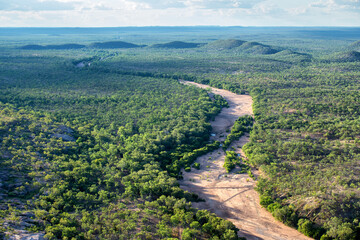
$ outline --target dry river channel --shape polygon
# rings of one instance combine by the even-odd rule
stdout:
[[[189,172],[182,171],[184,179],[179,182],[182,189],[198,194],[206,202],[193,203],[193,207],[200,209],[205,209],[214,213],[218,216],[228,220],[234,223],[236,227],[241,230],[237,234],[250,240],[268,239],[275,240],[306,240],[310,239],[294,229],[289,227],[274,219],[270,213],[260,206],[259,201],[259,195],[254,189],[256,182],[246,174],[235,174],[240,169],[234,169],[231,173],[227,173],[223,167],[225,156],[223,149],[219,149],[199,157],[196,162],[200,163],[200,170],[193,169]],[[211,124],[213,129],[211,140],[225,141],[226,136],[236,120],[241,116],[246,115],[252,115],[252,98],[247,95],[239,95],[229,91],[210,87],[206,85],[191,82],[181,81],[181,83],[207,89],[211,89],[211,94],[221,95],[229,104],[229,108],[224,108]],[[240,148],[249,141],[249,136],[245,135],[238,140],[233,142],[230,148],[234,147],[236,152],[244,158],[244,154]]]

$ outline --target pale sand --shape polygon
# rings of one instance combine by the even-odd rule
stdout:
[[[238,235],[246,238],[250,240],[264,239],[283,240],[306,240],[310,239],[294,229],[289,227],[274,219],[270,213],[260,206],[259,201],[259,195],[254,189],[256,182],[250,178],[247,174],[234,174],[240,169],[235,169],[228,175],[223,167],[225,155],[221,148],[215,151],[204,155],[195,160],[201,165],[200,170],[193,169],[189,172],[182,171],[184,179],[179,183],[182,189],[198,194],[206,202],[193,203],[193,207],[201,209],[206,209],[214,213],[219,216],[232,222],[240,229]],[[230,108],[224,108],[211,124],[216,135],[210,139],[223,141],[227,135],[226,130],[230,130],[236,119],[244,115],[252,115],[252,98],[247,95],[238,95],[226,90],[211,88],[211,92],[222,96],[228,101]],[[250,140],[248,136],[243,136],[237,141],[233,142],[229,149],[235,147],[237,153],[244,157],[241,147]],[[180,82],[187,85],[193,85],[202,88],[209,88],[209,86],[192,82],[182,81]]]

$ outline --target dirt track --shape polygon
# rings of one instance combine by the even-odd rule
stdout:
[[[200,209],[206,209],[217,214],[217,215],[234,223],[240,230],[238,235],[245,237],[250,240],[266,239],[281,240],[299,240],[312,239],[303,235],[294,229],[286,226],[280,222],[275,220],[270,213],[260,206],[259,201],[259,195],[254,189],[256,182],[250,178],[247,174],[234,174],[240,169],[235,169],[228,175],[223,167],[225,155],[223,151],[220,149],[197,158],[197,161],[201,166],[200,170],[193,169],[189,172],[182,171],[184,179],[180,182],[181,188],[197,194],[207,202],[194,203],[193,206]],[[223,96],[229,103],[230,108],[224,108],[211,124],[213,128],[213,133],[217,135],[212,137],[213,140],[223,141],[227,135],[226,130],[230,130],[234,123],[240,116],[252,114],[252,98],[247,95],[238,95],[226,90],[211,88],[212,93]],[[236,152],[240,154],[244,157],[241,147],[248,142],[248,136],[244,136],[232,144],[230,148],[234,147]],[[203,88],[209,88],[209,86],[190,82],[182,81],[183,84],[192,85]]]

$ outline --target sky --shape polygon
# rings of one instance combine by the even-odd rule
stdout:
[[[133,26],[196,26],[200,25],[233,26],[360,26],[360,0],[0,0],[0,27],[110,27]]]

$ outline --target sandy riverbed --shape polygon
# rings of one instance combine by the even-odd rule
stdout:
[[[217,215],[234,223],[240,230],[238,234],[250,240],[264,239],[281,240],[299,240],[312,239],[303,235],[294,229],[289,227],[274,219],[270,213],[260,206],[259,201],[259,195],[254,189],[256,182],[250,178],[247,174],[236,174],[237,168],[227,175],[223,167],[225,155],[221,148],[215,151],[204,155],[195,160],[201,165],[200,170],[193,169],[189,172],[182,171],[184,179],[180,182],[180,186],[185,190],[196,193],[202,198],[206,200],[205,202],[193,203],[193,206],[200,209],[206,209],[217,214]],[[252,115],[252,98],[247,95],[238,95],[226,90],[211,88],[212,93],[223,96],[229,103],[230,108],[224,108],[211,124],[216,135],[210,138],[213,140],[223,141],[227,136],[226,130],[230,130],[236,119],[244,115]],[[234,147],[239,154],[244,157],[241,147],[248,142],[249,136],[243,136],[237,141],[233,142],[229,148]],[[192,82],[181,81],[183,84],[196,86],[202,88],[209,88],[209,86]]]

